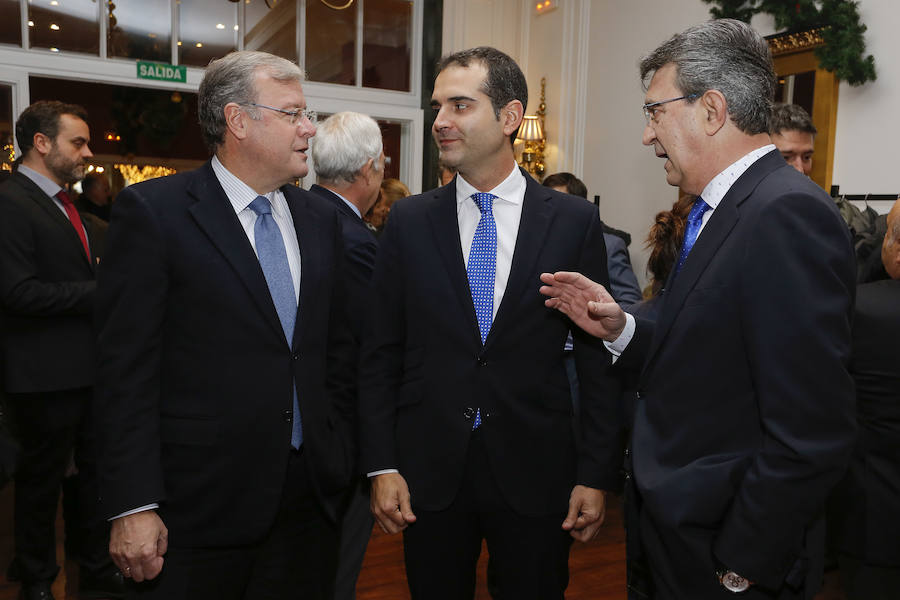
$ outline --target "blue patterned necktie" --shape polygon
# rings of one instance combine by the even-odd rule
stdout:
[[[691,209],[687,218],[685,234],[675,273],[679,273],[699,234],[701,227],[704,213],[711,208],[701,197],[698,197]]]
[[[467,267],[467,273],[482,344],[484,344],[491,327],[493,316],[494,293],[497,247],[497,236],[496,225],[492,212],[492,202],[497,197],[489,193],[476,193],[471,196],[481,213],[471,246]],[[480,408],[476,412],[473,430],[479,427],[482,422]]]
[[[255,212],[257,216],[254,227],[254,234],[258,259],[285,335],[288,345],[292,345],[297,309],[297,299],[282,234],[273,216],[269,200],[263,196],[257,196],[248,207]],[[291,445],[297,450],[302,443],[302,428],[296,386],[293,384],[293,409]]]

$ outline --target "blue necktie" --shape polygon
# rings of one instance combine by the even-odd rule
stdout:
[[[248,205],[257,215],[254,227],[254,234],[258,259],[285,335],[288,345],[292,345],[297,309],[297,301],[293,281],[281,232],[273,217],[269,200],[263,196],[258,196]],[[296,387],[293,384],[293,412],[291,445],[297,450],[302,443],[302,429]]]
[[[497,236],[496,225],[492,212],[492,201],[497,197],[489,193],[476,193],[471,196],[482,213],[475,232],[470,251],[467,267],[467,273],[482,344],[485,342],[491,327],[493,314],[495,274],[496,270]],[[479,427],[482,422],[480,408],[476,412],[473,430]]]
[[[698,197],[695,202],[687,218],[685,233],[684,238],[675,273],[679,273],[699,234],[701,227],[704,213],[711,208],[701,197]]]

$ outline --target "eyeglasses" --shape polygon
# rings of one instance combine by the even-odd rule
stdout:
[[[649,125],[651,121],[657,122],[656,116],[658,107],[664,104],[682,100],[697,98],[700,94],[692,94],[646,104],[642,105],[642,110],[647,123]]]
[[[291,125],[296,125],[299,120],[305,117],[314,125],[317,123],[317,112],[308,108],[293,110],[287,110],[256,103],[246,103],[243,105],[272,110],[287,115],[290,117],[289,121]]]

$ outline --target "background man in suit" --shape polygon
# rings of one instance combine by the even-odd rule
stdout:
[[[800,106],[794,104],[776,103],[773,107],[769,125],[769,131],[772,142],[781,153],[787,163],[800,172],[808,176],[812,169],[812,158],[814,151],[815,136],[817,131],[808,113]]]
[[[615,487],[621,450],[616,447],[617,412],[614,402],[604,403],[605,365],[611,358],[599,341],[577,332],[574,345],[581,386],[583,445],[577,448],[571,424],[572,405],[561,350],[571,323],[544,306],[534,284],[548,265],[578,265],[606,282],[606,257],[599,214],[590,204],[543,187],[516,166],[512,146],[528,98],[525,78],[513,60],[496,49],[482,47],[456,53],[441,60],[431,103],[437,115],[432,130],[443,163],[458,169],[458,177],[439,189],[396,202],[381,240],[374,277],[374,308],[360,366],[361,461],[372,482],[372,508],[378,522],[388,532],[404,531],[406,568],[413,599],[472,598],[481,540],[486,539],[502,593],[518,599],[561,599],[567,583],[567,560],[571,537],[590,540],[603,521],[605,489]]]
[[[384,159],[382,133],[377,123],[369,116],[353,112],[341,112],[331,116],[318,126],[316,136],[312,143],[312,154],[318,181],[310,190],[334,205],[341,215],[348,286],[347,301],[350,308],[352,332],[358,343],[362,337],[364,320],[371,310],[370,287],[377,248],[377,238],[361,218],[374,206],[379,194],[384,173]],[[355,598],[355,588],[374,521],[369,508],[368,481],[359,477],[341,523],[339,560],[335,586],[335,599],[342,600]]]
[[[81,183],[82,189],[82,193],[75,202],[79,210],[83,212],[89,213],[108,223],[111,209],[110,187],[106,175],[96,172],[86,174]]]
[[[625,305],[629,305],[642,301],[642,294],[631,264],[627,247],[624,240],[617,235],[604,231],[604,240],[607,251],[607,263],[610,285],[610,293],[616,301]],[[587,200],[587,186],[578,178],[569,172],[561,172],[549,175],[543,180],[543,185],[564,193],[575,195]]]
[[[658,320],[653,324],[624,313],[602,286],[574,273],[543,274],[547,304],[565,312],[579,325],[608,341],[620,365],[641,368],[632,441],[633,476],[640,498],[640,534],[659,598],[712,598],[747,588],[746,597],[811,598],[822,584],[823,502],[845,468],[855,436],[852,381],[847,371],[855,275],[849,235],[832,201],[816,185],[787,166],[766,133],[775,79],[766,41],[743,22],[721,19],[698,25],[674,36],[640,62],[642,81],[652,76],[646,92],[644,142],[664,160],[668,183],[698,197],[690,212],[679,261],[668,278]]]
[[[900,338],[900,201],[896,201],[888,216],[888,229],[882,248],[883,263],[891,278],[858,286],[853,327],[853,351],[850,367],[856,390],[859,437],[847,474],[835,490],[830,506],[829,534],[838,552],[844,590],[850,600],[887,600],[896,597],[900,584],[900,493],[897,486],[900,476],[900,355],[897,351],[897,342]]]
[[[109,237],[110,252],[99,285],[100,357],[96,408],[102,439],[101,499],[107,515],[113,518],[110,551],[117,565],[136,582],[131,590],[136,597],[170,599],[331,598],[337,550],[336,513],[352,475],[354,454],[352,427],[353,396],[352,341],[344,326],[340,216],[332,205],[287,183],[306,174],[308,141],[316,132],[302,91],[302,71],[293,63],[263,52],[235,52],[209,64],[199,90],[199,112],[204,137],[216,156],[202,168],[126,188],[115,201]]]
[[[58,571],[54,534],[60,487],[74,449],[79,475],[77,492],[81,509],[75,526],[83,543],[77,554],[82,567],[81,588],[85,594],[102,590],[121,595],[122,583],[105,552],[109,530],[96,505],[96,475],[89,425],[90,400],[94,381],[94,339],[92,331],[92,311],[94,303],[96,256],[100,251],[96,229],[77,212],[65,188],[83,177],[85,163],[91,156],[86,112],[81,107],[54,101],[40,101],[26,108],[16,123],[16,137],[23,156],[16,172],[0,186],[0,306],[4,323],[2,341],[3,382],[23,446],[15,485],[15,557],[11,572],[22,581],[25,599],[52,599],[50,586]]]

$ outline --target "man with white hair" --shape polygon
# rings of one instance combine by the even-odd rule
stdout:
[[[341,216],[346,263],[347,294],[352,332],[357,341],[361,340],[364,317],[368,314],[370,281],[374,266],[378,240],[362,219],[377,201],[384,174],[384,155],[381,129],[370,116],[354,112],[340,112],[331,116],[318,126],[316,136],[312,143],[312,155],[319,183],[312,186],[311,191],[336,206]],[[355,599],[355,587],[374,522],[369,506],[368,481],[361,477],[355,486],[353,495],[341,522],[339,559],[335,587],[335,600]]]

